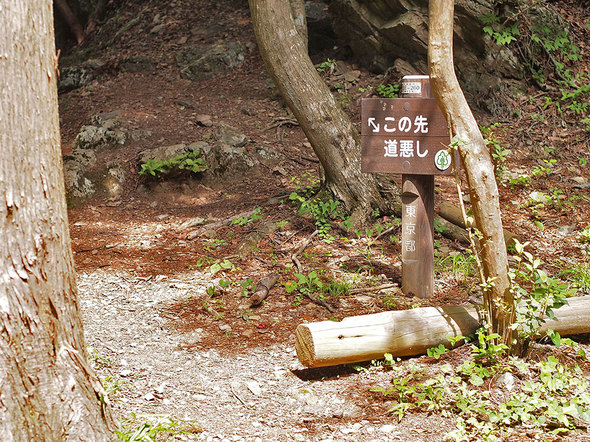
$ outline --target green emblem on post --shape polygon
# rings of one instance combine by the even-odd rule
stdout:
[[[436,153],[436,154],[434,158],[435,164],[438,169],[442,171],[447,170],[450,166],[452,162],[450,153],[446,150],[441,150]]]

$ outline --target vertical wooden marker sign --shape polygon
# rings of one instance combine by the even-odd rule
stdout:
[[[394,99],[363,99],[362,104],[362,151],[361,166],[363,172],[402,173],[402,290],[405,294],[424,298],[432,296],[434,279],[433,258],[434,241],[433,236],[434,204],[434,175],[448,175],[452,174],[447,124],[433,96],[428,75],[405,76],[402,80],[400,98]]]
[[[402,240],[402,292],[407,295],[411,295],[426,298],[433,295],[434,279],[434,235],[433,231],[434,211],[434,175],[402,174]],[[433,98],[428,76],[404,76],[401,85],[400,98]]]

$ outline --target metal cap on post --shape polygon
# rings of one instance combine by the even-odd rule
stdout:
[[[434,175],[416,175],[402,174],[402,290],[404,294],[426,298],[433,296],[434,276],[433,251],[434,191]],[[403,77],[401,84],[400,98],[433,98],[428,75],[412,75]]]

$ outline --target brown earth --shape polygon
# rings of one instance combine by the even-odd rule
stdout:
[[[478,290],[475,279],[444,267],[444,257],[464,251],[466,246],[438,237],[435,297],[424,300],[406,297],[397,289],[333,296],[324,300],[334,311],[285,291],[285,283],[296,279],[292,255],[316,228],[312,219],[299,216],[288,196],[302,176],[318,177],[319,168],[299,126],[275,124],[289,115],[271,84],[257,51],[246,4],[233,1],[175,1],[169,4],[126,2],[120,11],[124,22],[140,16],[140,23],[104,49],[95,49],[117,32],[105,26],[72,53],[70,63],[83,48],[108,63],[88,86],[60,95],[63,154],[70,153],[76,135],[93,115],[118,110],[129,128],[153,131],[152,137],[102,154],[101,160],[123,163],[130,177],[120,197],[96,196],[68,211],[87,338],[98,371],[112,389],[111,400],[120,419],[128,419],[132,413],[167,416],[195,421],[204,440],[441,440],[455,420],[434,415],[409,415],[400,422],[386,412],[390,405],[369,387],[388,384],[392,374],[376,368],[358,371],[346,366],[324,369],[305,369],[296,359],[293,334],[297,324],[410,307],[464,303]],[[505,166],[516,177],[555,158],[555,164],[528,186],[501,185],[500,193],[506,227],[531,243],[531,251],[543,259],[550,274],[577,263],[588,266],[587,248],[576,237],[589,224],[590,198],[587,190],[572,178],[589,180],[588,132],[570,116],[542,109],[545,95],[531,86],[529,97],[511,98],[505,106],[518,111],[500,120],[481,113],[480,123],[501,122],[495,134],[511,151]],[[248,146],[267,145],[285,154],[286,161],[262,166],[258,174],[207,188],[197,180],[155,183],[138,176],[137,153],[146,148],[208,139],[222,121],[236,127],[250,139]],[[299,256],[306,274],[317,269],[323,282],[347,282],[354,288],[400,282],[400,243],[389,239],[389,235],[402,236],[396,228],[377,240],[374,232],[345,233],[334,224],[332,243],[315,237]],[[173,56],[185,43],[213,43],[219,40],[237,40],[250,49],[242,66],[198,83],[181,78]],[[358,78],[349,84],[343,103],[356,122],[359,118],[360,87],[377,86],[384,79],[348,63],[351,70],[359,70]],[[246,296],[251,285],[274,271],[280,278],[261,307],[249,308]],[[237,249],[247,236],[275,221],[290,221],[279,230],[263,237],[249,256],[238,256]],[[124,72],[117,68],[120,59],[132,56],[146,56],[155,64],[154,72]],[[436,202],[458,200],[452,179],[437,177]],[[555,195],[554,203],[533,209],[525,203],[532,191]],[[243,216],[242,222],[206,228],[219,220],[226,220],[261,207],[260,220]],[[556,2],[568,14],[578,14],[588,22],[588,12],[570,2]],[[587,63],[590,40],[588,30],[579,32],[583,63]],[[424,356],[410,362],[435,371],[438,362]],[[197,121],[198,114],[212,115],[213,127],[200,126]],[[150,33],[157,15],[165,26],[160,33]],[[458,361],[466,357],[464,348],[449,354]],[[186,226],[194,218],[204,218],[205,226]],[[225,261],[229,264],[217,272],[210,266]],[[320,61],[333,55],[328,52],[316,55]],[[383,225],[394,220],[386,217],[375,222]],[[324,74],[332,85],[340,79]],[[536,437],[531,432],[513,440]],[[543,230],[531,222],[541,221]]]

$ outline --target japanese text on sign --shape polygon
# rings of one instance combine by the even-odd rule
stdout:
[[[449,139],[447,122],[434,99],[415,98],[381,99],[371,98],[362,100],[361,113],[361,125],[362,145],[361,164],[363,172],[376,172],[431,175],[450,174],[451,156],[447,154]]]
[[[404,225],[404,229],[403,234],[404,242],[403,247],[406,252],[415,252],[416,250],[416,206],[414,205],[405,205],[405,213],[406,221]]]

